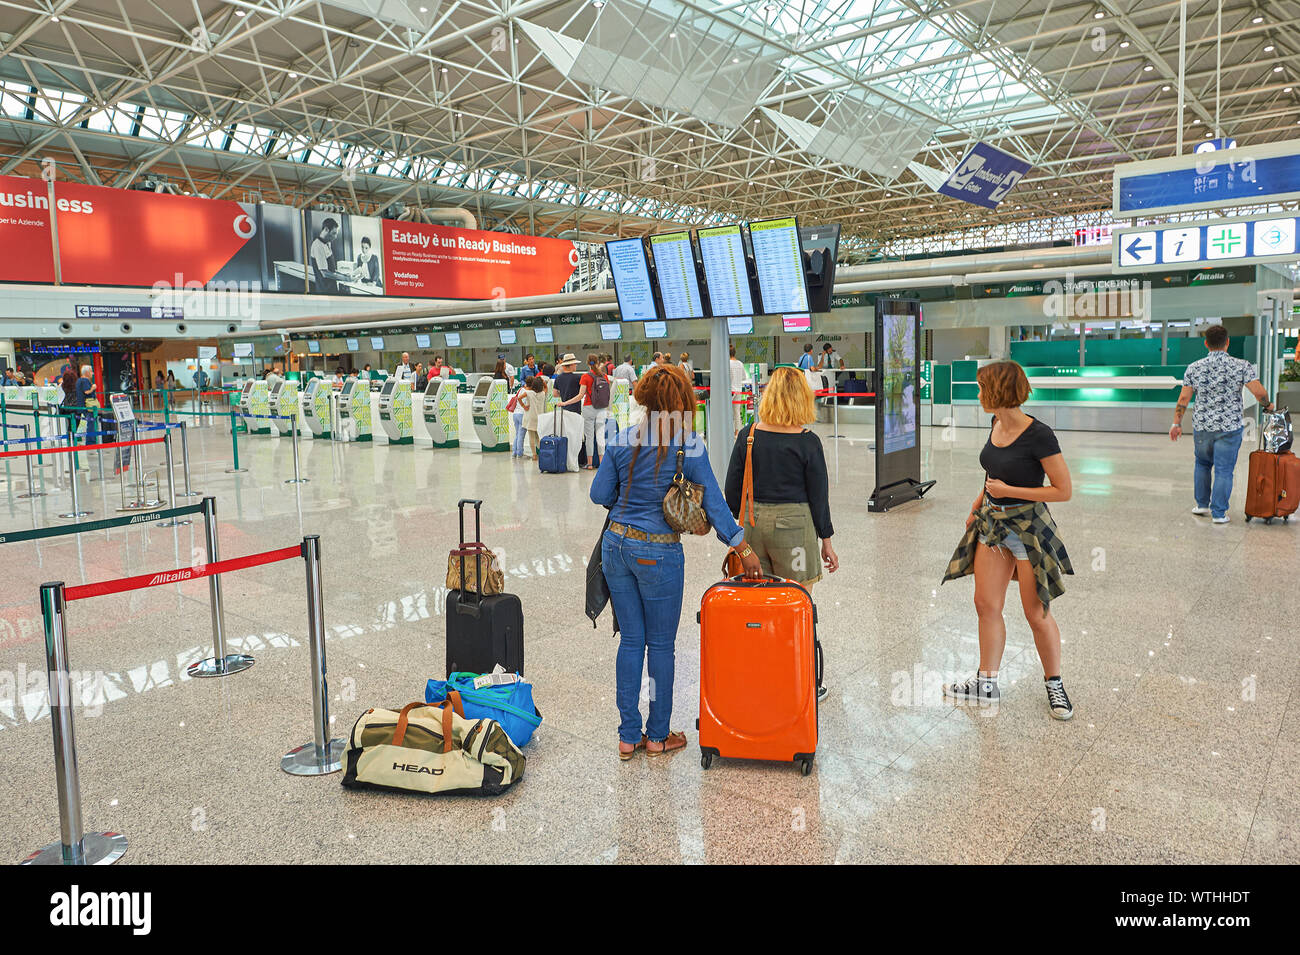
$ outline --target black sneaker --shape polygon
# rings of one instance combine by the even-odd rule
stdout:
[[[943,686],[943,696],[950,699],[974,701],[983,705],[993,705],[999,703],[1000,695],[996,678],[981,676],[977,675],[964,681]]]
[[[1059,720],[1070,720],[1073,715],[1073,707],[1064,688],[1060,676],[1045,680],[1045,686],[1047,693],[1050,710],[1052,717]]]

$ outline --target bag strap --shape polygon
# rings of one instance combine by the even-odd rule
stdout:
[[[751,526],[756,526],[753,515],[754,503],[752,453],[755,437],[755,427],[751,424],[747,442],[746,457],[744,466],[740,512],[741,520]],[[748,516],[747,521],[745,515],[748,507]]]
[[[393,746],[402,746],[409,723],[410,710],[420,707],[427,707],[442,710],[443,752],[448,753],[452,748],[452,712],[464,718],[463,706],[459,692],[454,690],[448,690],[446,698],[441,704],[433,705],[420,701],[409,703],[400,710],[392,741]]]
[[[685,452],[684,448],[679,448],[676,453],[676,465],[672,484],[681,484],[684,480],[684,468]]]

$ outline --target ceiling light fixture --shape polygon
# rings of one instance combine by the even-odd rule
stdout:
[[[1143,67],[1143,72],[1151,72],[1154,68],[1152,65],[1148,64]]]
[[[1171,88],[1169,85],[1166,85],[1162,86],[1162,91],[1168,92]]]
[[[1264,19],[1263,16],[1257,16],[1251,19],[1252,24],[1258,24],[1262,23]]]
[[[1275,47],[1272,45],[1268,45],[1264,47],[1264,53],[1270,53],[1274,51]]]
[[[235,16],[240,17],[245,17],[245,11],[241,10],[235,10]]]
[[[1094,12],[1094,19],[1103,19],[1105,14],[1101,11]]]
[[[297,72],[289,71],[288,75],[290,79],[294,79],[298,78],[299,74]]]
[[[1123,41],[1119,44],[1121,49],[1127,49],[1130,45],[1129,41]]]
[[[1273,68],[1273,72],[1278,73],[1278,72],[1282,72],[1283,68],[1283,67],[1279,65]]]

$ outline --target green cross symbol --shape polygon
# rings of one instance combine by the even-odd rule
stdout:
[[[1228,230],[1220,233],[1212,240],[1212,244],[1217,251],[1225,255],[1231,254],[1237,244],[1244,241],[1244,237],[1242,234],[1232,230]]]

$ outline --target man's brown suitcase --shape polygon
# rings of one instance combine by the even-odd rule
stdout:
[[[1253,518],[1259,518],[1270,524],[1275,517],[1282,517],[1285,522],[1300,506],[1300,458],[1290,452],[1274,453],[1258,449],[1250,454],[1245,512],[1247,523]]]

